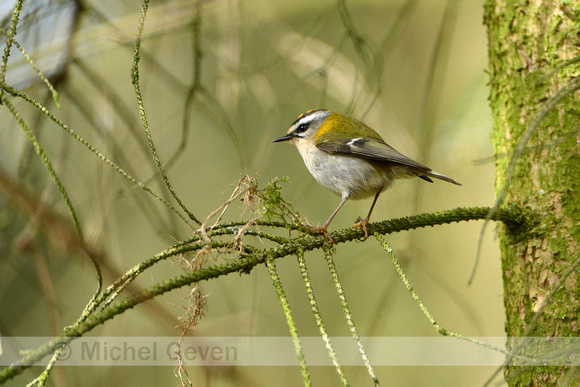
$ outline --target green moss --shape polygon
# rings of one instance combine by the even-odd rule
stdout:
[[[534,326],[529,325],[542,301],[577,258],[580,244],[580,159],[577,140],[580,126],[580,108],[573,96],[569,96],[548,113],[526,145],[526,150],[519,156],[510,186],[503,205],[525,206],[541,214],[536,225],[516,237],[505,226],[499,229],[506,312],[506,331],[509,337],[527,334],[543,336],[562,335],[577,335],[579,286],[569,290],[565,285],[557,291]],[[578,75],[578,65],[571,65],[558,69],[562,65],[570,62],[572,53],[577,53],[578,32],[580,28],[580,10],[576,2],[516,2],[498,1],[486,1],[484,21],[488,29],[490,72],[490,106],[492,110],[494,129],[491,137],[496,155],[496,194],[500,193],[506,184],[507,166],[515,148],[536,115],[545,108],[545,103],[562,86]],[[563,374],[562,368],[554,367],[508,368],[509,385],[555,385]],[[580,283],[577,273],[572,284]]]

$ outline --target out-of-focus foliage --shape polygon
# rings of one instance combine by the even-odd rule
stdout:
[[[174,190],[190,211],[201,221],[228,199],[241,175],[254,175],[262,187],[276,177],[288,176],[290,181],[281,183],[283,199],[313,224],[324,220],[340,200],[316,184],[293,147],[270,142],[281,135],[301,112],[314,108],[331,108],[364,120],[398,150],[464,184],[462,189],[415,180],[399,182],[382,196],[373,214],[373,221],[460,206],[487,205],[493,202],[491,150],[488,140],[490,123],[485,82],[486,53],[480,1],[426,1],[298,2],[217,0],[152,2],[149,6],[141,44],[140,83],[151,135]],[[5,82],[35,99],[76,133],[129,174],[169,200],[171,196],[157,170],[144,131],[130,75],[141,8],[137,2],[99,1],[43,1],[25,2],[15,38],[58,92],[60,109],[49,90],[15,46],[10,54]],[[2,105],[0,117],[0,331],[6,336],[55,335],[76,319],[96,288],[94,269],[84,250],[77,244],[70,215],[54,183],[14,117]],[[191,237],[192,230],[170,210],[126,178],[32,106],[19,99],[9,97],[42,146],[74,205],[88,249],[102,261],[105,286],[136,264],[178,241]],[[388,237],[417,291],[442,326],[473,336],[503,336],[502,288],[496,249],[484,244],[482,263],[471,287],[467,287],[479,229],[478,224],[462,224],[410,232]],[[361,336],[427,336],[435,334],[404,288],[377,243],[340,245],[335,260]],[[232,275],[199,285],[208,309],[193,334],[203,336],[288,336],[287,327],[265,268],[256,268],[248,275]],[[94,330],[96,335],[178,336],[175,328],[188,292],[187,288],[146,303]],[[396,385],[473,385],[486,379],[487,368],[378,367],[378,376]],[[149,385],[177,383],[171,367],[134,368],[130,367],[56,369],[57,377],[89,386],[90,380]],[[219,385],[268,384],[274,377],[290,386],[301,382],[298,370],[290,367],[233,369],[188,369],[194,383]],[[322,254],[307,256],[312,281],[330,335],[348,335]],[[276,262],[302,336],[318,335],[295,260],[287,259]],[[179,264],[164,263],[139,278],[127,292],[133,292],[182,272]],[[346,227],[368,210],[369,201],[348,202],[331,225],[336,228]],[[311,370],[316,384],[337,384],[334,369],[324,367]],[[235,220],[246,216],[244,205],[232,204],[223,219]],[[9,28],[13,3],[0,5],[2,27]],[[354,386],[368,380],[362,369],[346,369]]]

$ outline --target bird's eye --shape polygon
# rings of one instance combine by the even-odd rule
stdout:
[[[308,128],[308,125],[303,123],[302,125],[301,123],[295,131],[297,133],[301,133],[305,132]]]

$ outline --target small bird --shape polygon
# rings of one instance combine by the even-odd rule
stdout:
[[[296,146],[303,159],[308,170],[321,185],[342,198],[340,204],[321,227],[308,226],[313,232],[322,233],[332,244],[333,242],[327,231],[328,226],[339,210],[349,198],[355,200],[367,198],[374,195],[374,199],[366,218],[357,222],[351,227],[361,227],[364,231],[364,239],[368,238],[367,226],[372,212],[380,193],[389,188],[396,179],[418,177],[429,182],[433,182],[432,178],[443,180],[457,185],[461,184],[405,156],[386,143],[378,133],[360,121],[340,113],[324,109],[314,109],[300,115],[290,127],[286,135],[276,139],[272,142],[290,141]]]

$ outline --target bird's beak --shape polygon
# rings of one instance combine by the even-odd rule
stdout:
[[[274,143],[277,142],[287,141],[293,138],[294,136],[292,134],[288,134],[286,135],[281,137],[274,140],[273,141]]]

